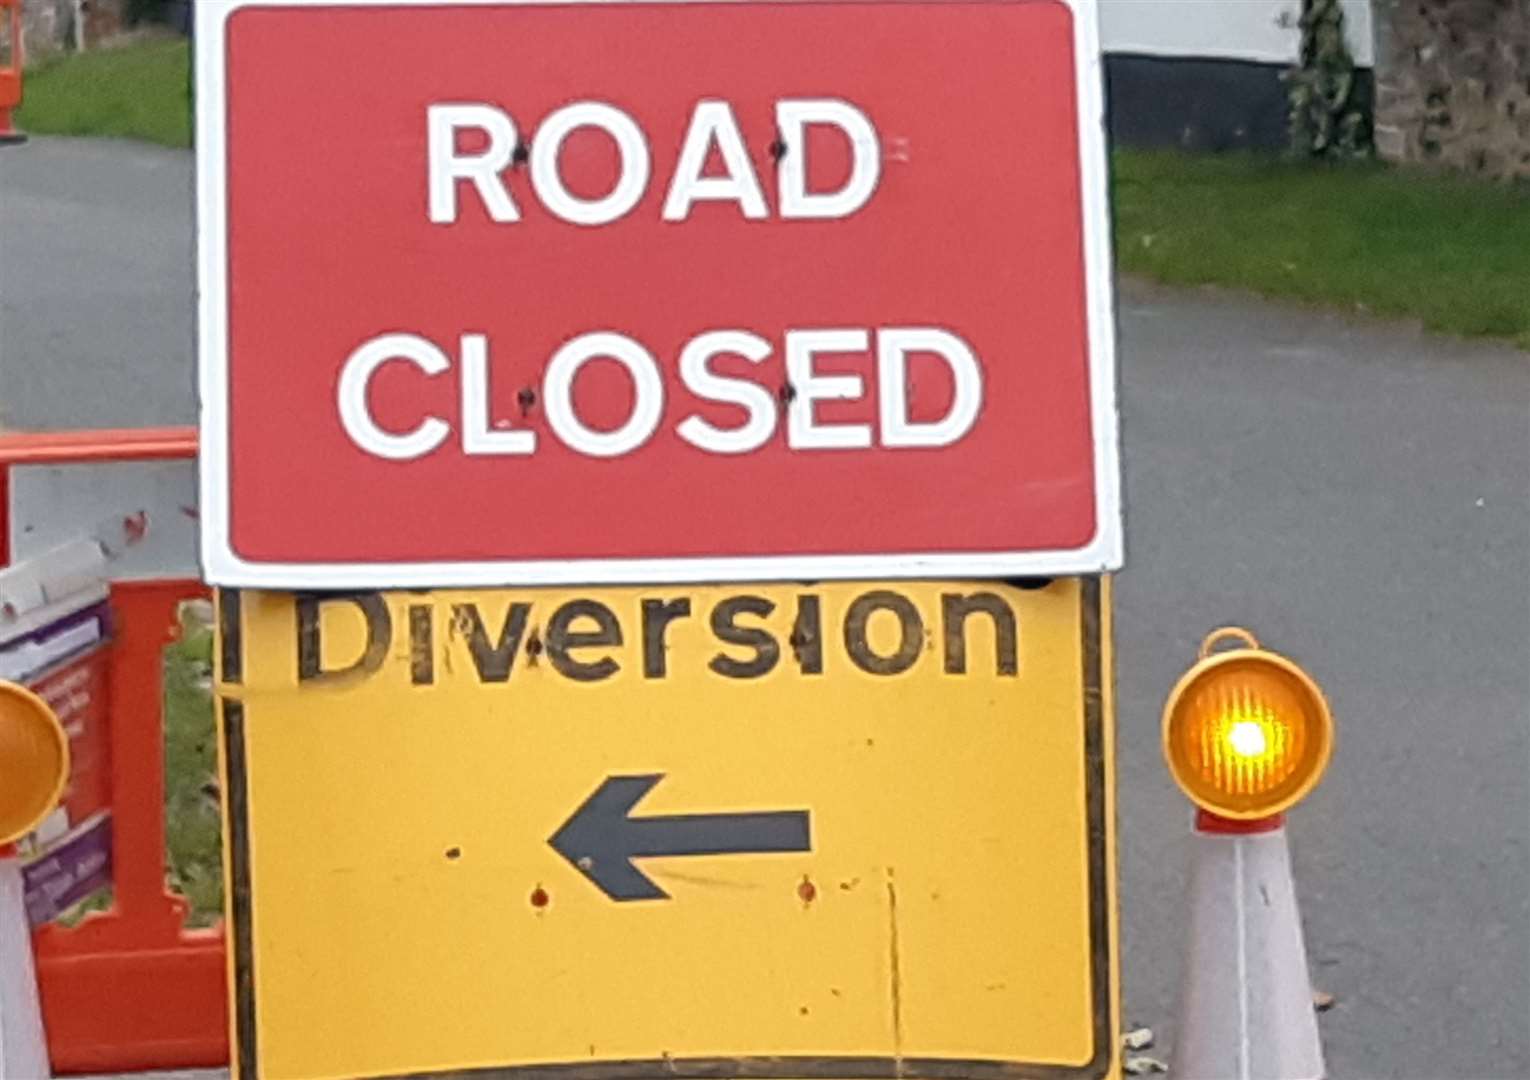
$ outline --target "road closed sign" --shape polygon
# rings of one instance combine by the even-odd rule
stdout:
[[[230,878],[234,1060],[242,1080],[439,1076],[543,1080],[908,1078],[1081,1080],[1112,1075],[1116,1037],[1106,584],[1072,577],[1030,590],[993,582],[879,582],[296,594],[224,590],[220,597],[220,690]]]
[[[198,4],[197,67],[204,564],[212,582],[255,587],[378,587],[1090,574],[1118,567],[1121,544],[1099,52],[1090,0],[564,3],[207,0]]]

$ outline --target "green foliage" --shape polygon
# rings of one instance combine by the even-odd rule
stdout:
[[[1230,286],[1270,296],[1420,320],[1429,329],[1457,334],[1505,337],[1530,347],[1530,187],[1508,188],[1483,180],[1457,176],[1422,176],[1369,162],[1327,163],[1251,155],[1206,155],[1118,151],[1114,157],[1115,247],[1120,268],[1172,284]]]
[[[15,119],[19,128],[30,133],[122,137],[182,148],[191,145],[191,109],[189,83],[189,45],[183,38],[162,38],[117,47],[66,55],[28,71],[23,87],[24,99]]]
[[[1358,101],[1356,67],[1345,37],[1344,14],[1340,0],[1303,0],[1300,22],[1301,43],[1297,65],[1285,75],[1289,103],[1288,134],[1291,153],[1305,157],[1353,158],[1367,156],[1371,148],[1371,125],[1367,110]]]
[[[164,19],[167,5],[164,0],[128,0],[126,11],[127,20],[131,23],[138,23],[148,21],[160,21]]]
[[[166,841],[171,885],[191,901],[191,925],[207,925],[221,917],[223,905],[220,810],[217,799],[216,744],[212,696],[210,690],[212,635],[207,628],[187,621],[180,639],[165,651],[165,689]]]

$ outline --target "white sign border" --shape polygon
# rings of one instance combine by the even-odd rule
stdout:
[[[1051,551],[717,557],[562,559],[430,562],[298,563],[253,562],[240,557],[230,545],[227,272],[225,29],[229,19],[239,8],[367,6],[373,7],[490,6],[646,2],[654,0],[198,0],[195,43],[199,321],[201,555],[205,580],[214,585],[279,589],[327,589],[552,585],[598,585],[759,581],[1058,576],[1110,572],[1122,567],[1123,549],[1115,332],[1102,63],[1096,0],[1048,0],[1066,5],[1073,15],[1076,74],[1096,503],[1096,535],[1083,547]],[[666,3],[757,3],[761,0],[662,0]]]

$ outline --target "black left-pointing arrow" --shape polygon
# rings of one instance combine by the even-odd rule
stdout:
[[[669,895],[631,862],[635,858],[806,852],[811,850],[809,811],[729,813],[632,817],[631,810],[663,779],[664,774],[609,776],[549,840],[550,845],[614,901],[667,899]]]

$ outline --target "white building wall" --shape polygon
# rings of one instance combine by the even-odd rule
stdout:
[[[1132,53],[1169,57],[1206,57],[1286,64],[1295,61],[1299,44],[1298,18],[1301,10],[1300,0],[1099,0],[1101,31],[1105,52]],[[1358,65],[1372,66],[1374,53],[1370,0],[1343,0],[1350,47]]]

